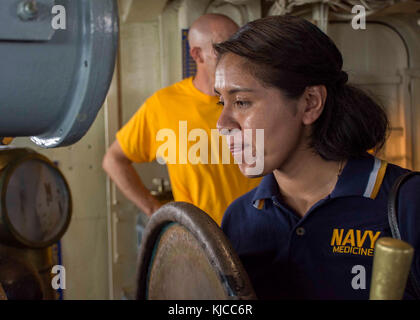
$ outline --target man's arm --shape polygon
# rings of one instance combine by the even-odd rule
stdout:
[[[145,187],[136,171],[132,165],[132,161],[126,157],[117,140],[115,140],[106,153],[102,164],[103,168],[117,186],[121,192],[141,210],[146,214],[150,216],[161,206],[160,202],[152,196],[147,188]]]

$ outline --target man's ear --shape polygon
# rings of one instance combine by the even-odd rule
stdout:
[[[202,54],[202,51],[200,47],[192,47],[190,50],[190,54],[192,58],[193,58],[196,63],[203,63],[204,61]]]
[[[304,108],[302,118],[302,122],[306,125],[310,125],[314,123],[321,115],[324,108],[327,95],[327,91],[325,85],[318,85],[316,86],[310,86],[306,88],[303,97]]]

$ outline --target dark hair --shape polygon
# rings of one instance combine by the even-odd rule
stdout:
[[[385,112],[376,102],[360,89],[346,84],[348,77],[346,72],[342,71],[343,60],[340,52],[330,38],[313,24],[306,20],[292,16],[272,16],[250,22],[244,26],[228,40],[214,46],[219,58],[226,53],[232,53],[245,58],[247,67],[251,73],[265,85],[280,89],[290,98],[297,98],[301,96],[307,86],[320,85],[325,85],[327,89],[327,97],[322,114],[313,125],[310,146],[316,150],[325,160],[341,160],[349,158],[362,156],[367,150],[373,149],[378,150],[382,148],[387,137],[388,127],[388,120]]]

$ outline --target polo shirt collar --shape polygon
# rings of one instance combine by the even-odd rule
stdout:
[[[334,198],[350,196],[362,196],[368,198],[375,198],[382,182],[386,167],[386,162],[382,161],[367,153],[365,153],[362,157],[349,159],[341,174],[333,191],[328,197],[330,198]],[[279,187],[273,173],[270,173],[263,178],[256,191],[252,200],[252,203],[254,207],[261,209],[265,200],[280,195]]]
[[[331,198],[335,198],[349,196],[359,196],[370,197],[369,189],[369,185],[370,175],[374,176],[377,172],[375,165],[377,163],[376,158],[371,155],[367,153],[362,157],[349,159],[340,176],[334,189],[330,195]]]
[[[252,205],[257,208],[261,209],[266,199],[270,199],[275,196],[279,196],[280,194],[279,188],[277,182],[273,173],[271,173],[265,176],[264,176],[257,188],[257,189],[252,199]]]

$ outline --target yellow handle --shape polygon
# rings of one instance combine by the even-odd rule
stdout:
[[[413,246],[403,241],[396,239],[387,237],[383,237],[376,242],[374,255],[372,276],[370,292],[370,300],[401,300],[403,297],[406,284],[409,273],[414,252]]]

